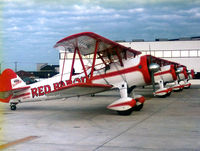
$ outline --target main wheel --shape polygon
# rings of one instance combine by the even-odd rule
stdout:
[[[171,92],[168,92],[170,93],[167,93],[166,97],[167,95],[167,97],[171,95]]]
[[[140,111],[143,107],[144,104],[143,103],[139,105],[134,107],[134,111]]]
[[[190,87],[189,85],[188,87],[184,87],[184,89],[189,89]]]
[[[179,92],[184,90],[181,88],[177,90],[172,90],[175,92]]]
[[[121,115],[126,116],[131,114],[133,110],[131,107],[130,109],[123,111],[117,111],[119,115]]]
[[[167,97],[171,95],[171,92],[170,92],[166,94],[161,96],[157,96],[160,98],[164,98]]]
[[[14,109],[15,111],[17,107],[16,106],[16,105],[12,105],[11,104],[10,109],[14,111]]]

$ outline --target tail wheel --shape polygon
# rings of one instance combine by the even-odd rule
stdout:
[[[11,106],[10,104],[10,109],[14,111],[18,108],[15,106],[17,105],[13,104]]]

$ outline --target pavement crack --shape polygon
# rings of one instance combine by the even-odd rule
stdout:
[[[152,113],[148,116],[135,124],[133,124],[129,127],[123,131],[111,138],[107,140],[102,144],[98,146],[98,147],[93,150],[94,151],[96,151],[102,147],[118,137],[127,132],[133,128],[137,127],[139,125],[150,118],[154,115],[169,107],[173,102],[174,101],[170,101],[170,102],[161,108],[160,108],[154,112]]]

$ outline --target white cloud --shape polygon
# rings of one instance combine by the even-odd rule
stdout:
[[[136,8],[134,9],[129,9],[128,12],[131,13],[144,12],[145,9],[143,8]]]
[[[4,13],[10,15],[17,15],[24,14],[22,15],[26,14],[30,14],[35,13],[35,10],[31,9],[24,9],[26,10],[20,9],[7,9],[9,10],[5,10]]]
[[[200,18],[200,13],[195,13],[194,18]]]
[[[19,27],[15,26],[8,28],[5,30],[10,31],[19,31],[21,29]]]
[[[98,14],[112,13],[116,11],[113,9],[108,9],[95,5],[97,6],[87,6],[87,7],[83,5],[75,5],[73,6],[74,12],[75,10],[77,14],[87,14],[100,13]]]
[[[170,20],[179,19],[184,18],[182,16],[174,14],[168,14],[170,15],[163,14],[165,15],[152,15],[151,18],[157,19]]]
[[[137,19],[140,21],[146,21],[150,19],[151,20],[152,19],[161,20],[170,21],[168,20],[173,20],[176,21],[174,20],[184,19],[184,17],[180,15],[174,14],[162,14],[156,15],[148,14],[144,14],[139,18]]]
[[[39,24],[43,25],[49,20],[47,18],[41,17],[43,18],[39,18],[37,19]]]
[[[188,17],[196,18],[200,18],[200,7],[197,7],[193,8],[185,10],[181,10],[177,13],[182,14],[186,14],[190,16]]]
[[[187,13],[191,14],[192,13],[196,13],[200,12],[200,8],[198,7],[196,7],[194,8],[189,9],[185,10],[181,10],[177,12],[182,13]]]

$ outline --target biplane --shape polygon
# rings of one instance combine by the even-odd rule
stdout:
[[[10,69],[7,69],[3,71],[0,77],[0,102],[10,103],[11,110],[16,110],[16,105],[19,103],[44,100],[48,100],[93,94],[117,88],[121,97],[106,107],[109,109],[117,111],[121,115],[130,115],[134,110],[137,111],[142,110],[145,100],[143,96],[132,93],[134,88],[137,86],[152,85],[154,86],[158,76],[163,78],[168,75],[166,70],[171,70],[173,66],[168,62],[169,69],[165,66],[161,67],[155,62],[151,56],[138,56],[141,52],[131,49],[110,40],[95,33],[89,32],[85,32],[81,33],[75,34],[62,39],[55,44],[54,48],[64,48],[65,55],[64,57],[64,61],[61,73],[53,77],[28,85],[25,84],[15,72]],[[74,65],[78,55],[82,69],[82,73],[74,73]],[[65,65],[66,55],[68,53],[73,53],[73,59],[70,67]],[[159,91],[155,91],[155,94],[165,95],[171,92],[171,89],[162,87]],[[89,67],[84,64],[83,57],[90,56],[92,56],[91,66]],[[70,68],[71,73],[64,73],[64,68]],[[172,78],[174,78],[174,70],[173,72]],[[154,60],[159,61],[155,57]]]
[[[194,78],[194,70],[193,69],[191,70],[187,70],[186,66],[180,65],[178,69],[179,71],[178,78],[179,76],[178,83],[184,86],[182,87],[186,89],[190,88],[191,84],[191,83],[188,82],[189,80]]]
[[[182,91],[184,86],[180,84],[179,84],[178,80],[179,78],[179,74],[181,73],[177,72],[181,69],[178,70],[178,68],[180,65],[181,64],[167,60],[155,57],[156,56],[147,55],[148,59],[152,62],[156,63],[160,65],[160,70],[155,73],[154,72],[155,83],[160,86],[158,90],[154,92],[154,95],[163,97],[168,96],[171,94],[172,90],[175,91]],[[167,83],[172,83],[172,82],[176,83],[171,86],[173,87],[165,87]]]

